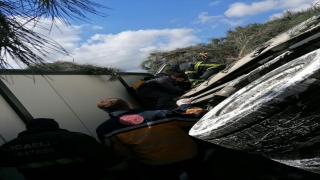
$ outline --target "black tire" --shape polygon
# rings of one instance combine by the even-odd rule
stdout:
[[[275,154],[266,155],[266,157],[283,164],[301,169],[315,173],[320,174],[320,142],[316,144],[308,147],[301,148],[290,152],[285,153]]]
[[[320,50],[316,50],[292,61],[268,73],[235,93],[215,107],[210,111],[193,126],[189,133],[192,136],[225,147],[248,152],[261,154],[290,151],[301,147],[308,146],[320,141],[320,108],[318,107],[320,100],[320,69]]]

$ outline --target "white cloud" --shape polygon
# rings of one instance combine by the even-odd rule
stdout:
[[[220,1],[216,1],[209,3],[209,6],[214,6],[220,3]]]
[[[278,13],[271,15],[269,18],[269,20],[271,20],[275,18],[280,18],[282,15],[282,13]]]
[[[205,24],[207,23],[211,23],[222,17],[221,15],[213,16],[208,16],[208,12],[201,12],[198,16],[198,18],[196,22],[197,23]]]
[[[242,24],[243,23],[242,20],[235,20],[237,21],[228,19],[222,19],[221,22],[223,22],[232,26],[238,26]]]
[[[223,13],[228,17],[242,17],[248,15],[255,15],[263,13],[268,11],[275,10],[281,10],[288,9],[296,11],[299,10],[310,7],[310,5],[315,3],[319,1],[320,0],[269,0],[266,0],[262,1],[252,2],[251,4],[247,4],[242,2],[237,2],[230,5],[228,10]]]
[[[73,51],[75,62],[80,63],[92,63],[104,66],[111,66],[123,69],[129,71],[136,71],[140,69],[139,65],[145,60],[149,53],[155,50],[164,51],[189,46],[199,42],[197,38],[193,35],[194,31],[187,29],[168,29],[158,30],[152,29],[150,30],[126,31],[116,34],[97,34],[92,37]]]
[[[152,29],[133,31],[124,31],[117,34],[95,34],[86,40],[79,37],[82,30],[87,30],[87,25],[77,26],[64,26],[58,22],[59,29],[54,27],[50,33],[50,35],[46,30],[36,28],[35,31],[48,36],[57,42],[72,53],[72,57],[58,55],[52,53],[50,57],[56,60],[62,60],[73,61],[80,64],[89,63],[101,66],[121,68],[126,71],[142,71],[139,66],[146,59],[150,52],[156,50],[163,51],[172,50],[178,48],[190,46],[199,43],[200,41],[194,34],[198,32],[188,29],[183,28],[179,29]],[[14,68],[19,68],[12,60],[8,60]],[[45,19],[44,22],[48,22]]]
[[[42,28],[34,28],[35,32],[41,34],[50,38],[61,45],[67,50],[71,51],[73,49],[77,47],[77,41],[78,43],[81,39],[78,35],[81,31],[82,26],[64,26],[60,21],[56,21],[56,26],[51,24],[51,20],[46,19],[42,19],[38,24],[42,26]],[[24,65],[21,65],[21,67],[17,64],[15,62],[11,57],[7,56],[7,60],[10,65],[14,68],[24,68]],[[58,56],[58,55],[53,53],[47,55],[49,56],[49,57],[54,59],[54,58]],[[32,24],[27,24],[27,27],[32,28]],[[51,32],[47,30],[51,28]],[[15,18],[19,19],[19,16]]]
[[[271,19],[276,18],[280,18],[283,14],[284,13],[289,10],[292,11],[301,11],[301,10],[310,8],[311,6],[311,3],[303,3],[305,4],[301,4],[297,6],[292,6],[292,8],[289,8],[284,10],[280,13],[273,14],[268,18]],[[320,1],[318,0],[317,0],[313,2],[312,5],[314,5],[318,2]],[[319,6],[319,3],[316,5]],[[294,4],[294,1],[293,2]]]
[[[56,25],[58,26],[52,26],[52,27],[51,31],[41,28],[34,28],[35,32],[42,34],[52,39],[60,44],[63,44],[65,49],[70,50],[76,47],[76,42],[80,41],[82,39],[76,34],[79,34],[84,26],[64,26],[60,21],[56,21]],[[51,21],[47,19],[42,19],[41,21],[41,25],[44,27],[50,27],[51,25]]]
[[[218,22],[220,22],[233,26],[237,26],[242,24],[244,22],[240,19],[241,20],[234,20],[228,19],[225,17],[221,15],[214,16],[210,16],[209,17],[208,12],[203,12],[199,14],[198,19],[196,22],[197,23],[206,24],[210,26],[212,28],[216,28],[218,26]]]
[[[276,2],[267,0],[268,1],[253,2],[252,4],[248,5],[244,3],[239,2],[231,4],[229,7],[229,8],[224,14],[228,17],[241,17],[247,15],[253,15],[268,11],[274,8],[277,4]]]
[[[215,28],[219,25],[218,24],[214,24],[209,26],[214,29]]]
[[[93,27],[92,25],[92,29],[96,30],[100,30],[104,28],[101,26],[94,25]]]
[[[168,22],[173,23],[177,22],[177,19],[173,19]]]

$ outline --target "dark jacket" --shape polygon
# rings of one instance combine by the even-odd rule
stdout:
[[[143,84],[138,87],[137,92],[139,94],[143,94],[143,92],[148,91],[152,91],[171,92],[175,94],[180,95],[184,94],[184,90],[174,86],[174,80],[169,76],[165,76],[163,77],[162,77],[150,80]]]
[[[61,129],[34,129],[32,130],[27,130],[19,133],[18,137],[2,145],[0,149],[0,167],[15,167],[24,175],[26,179],[36,180],[71,179],[91,179],[93,180],[108,176],[108,171],[116,171],[124,168],[128,165],[109,148],[97,141],[92,137],[81,133],[71,132]]]
[[[188,130],[202,117],[202,114],[184,114],[178,111],[164,110],[149,110],[151,111],[133,109],[131,110],[123,110],[110,113],[110,119],[101,124],[96,130],[98,136],[100,141],[108,145],[114,149],[117,154],[127,159],[134,158],[144,164],[149,165],[163,165],[181,161],[194,157],[197,153],[197,145],[188,134]],[[178,110],[185,112],[185,110],[191,105],[181,105]]]

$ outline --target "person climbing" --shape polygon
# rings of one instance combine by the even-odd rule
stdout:
[[[179,88],[175,86],[178,82],[182,82],[186,79],[186,75],[182,73],[173,73],[171,75],[153,79],[147,81],[139,86],[136,91],[137,95],[138,95],[143,98],[152,98],[157,99],[157,102],[155,106],[155,109],[162,109],[167,108],[167,103],[174,97],[179,96],[187,92],[183,89]]]
[[[226,67],[226,65],[218,63],[212,62],[206,62],[201,61],[197,62],[185,62],[172,64],[170,67],[171,70],[177,72],[181,72],[185,73],[188,77],[188,79],[192,84],[191,88],[192,87],[194,87],[198,84],[203,82],[213,75],[216,74],[222,70]]]

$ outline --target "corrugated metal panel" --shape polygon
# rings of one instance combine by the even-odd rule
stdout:
[[[76,116],[59,95],[51,86],[43,76],[39,75],[32,76],[16,75],[11,75],[12,79],[4,82],[11,91],[19,100],[26,108],[34,118],[53,118],[57,120],[62,128],[68,129],[72,131],[76,131],[85,133],[90,134],[87,129],[84,127]],[[50,77],[46,77],[47,79]]]
[[[13,139],[17,137],[18,133],[19,133],[25,130],[25,125],[21,119],[19,117],[12,109],[2,96],[0,96],[0,132],[1,136],[0,145],[4,144],[3,143],[3,141],[8,141]]]

